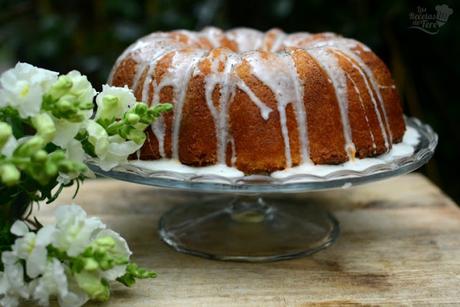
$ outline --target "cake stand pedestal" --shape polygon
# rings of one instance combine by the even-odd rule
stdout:
[[[410,157],[397,158],[357,171],[339,169],[324,176],[299,174],[280,179],[262,175],[254,175],[237,178],[230,178],[213,175],[186,174],[168,171],[142,169],[131,164],[126,164],[108,172],[101,170],[93,161],[88,161],[89,167],[98,174],[117,179],[141,184],[206,193],[220,193],[218,198],[208,201],[179,206],[164,214],[159,221],[159,234],[163,241],[178,251],[213,259],[254,262],[283,260],[312,254],[331,245],[337,238],[340,232],[338,223],[334,216],[316,204],[297,201],[285,193],[282,199],[265,198],[265,195],[274,193],[305,192],[337,188],[345,188],[404,174],[413,171],[427,162],[433,154],[438,138],[431,128],[414,118],[406,118],[406,124],[416,130],[420,136],[419,142],[414,148],[414,152]]]
[[[339,235],[339,225],[333,215],[313,204],[297,203],[287,198],[283,201],[275,201],[265,200],[260,193],[252,195],[238,195],[228,202],[224,199],[218,202],[198,203],[176,207],[162,216],[159,225],[160,236],[168,244],[179,251],[215,259],[256,262],[261,261],[272,261],[291,258],[314,253],[332,244]]]

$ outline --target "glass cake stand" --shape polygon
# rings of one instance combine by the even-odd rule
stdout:
[[[187,190],[205,193],[221,193],[219,198],[206,202],[192,203],[174,208],[162,216],[159,223],[159,232],[161,239],[177,251],[214,259],[254,262],[283,260],[313,254],[331,245],[337,238],[340,232],[339,223],[333,215],[316,204],[296,201],[285,194],[282,200],[270,200],[264,197],[269,193],[296,193],[338,188],[346,188],[404,174],[415,170],[427,162],[432,156],[438,141],[438,137],[431,127],[414,118],[406,118],[406,125],[416,129],[420,137],[412,155],[402,158],[396,158],[381,164],[372,166],[361,171],[338,170],[323,176],[299,174],[280,179],[265,175],[253,175],[236,178],[230,178],[214,175],[201,175],[143,169],[130,164],[123,165],[107,172],[100,169],[94,161],[88,161],[88,165],[95,173],[120,180],[177,190]]]

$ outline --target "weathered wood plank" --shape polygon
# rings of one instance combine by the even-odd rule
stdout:
[[[100,216],[103,220],[127,239],[134,253],[135,260],[141,264],[155,269],[160,274],[156,280],[142,281],[132,289],[115,286],[109,306],[210,306],[221,305],[274,306],[316,304],[320,305],[365,304],[433,304],[460,303],[460,239],[460,211],[454,203],[422,175],[412,174],[389,180],[345,190],[338,190],[306,194],[276,195],[272,197],[293,197],[307,201],[313,201],[332,210],[340,222],[342,230],[341,236],[334,246],[310,257],[273,263],[254,264],[213,261],[177,253],[163,244],[156,233],[156,225],[159,217],[167,208],[199,199],[210,199],[216,196],[194,193],[176,192],[109,180],[86,181],[75,202],[81,205],[91,214]],[[56,205],[50,207],[42,206],[40,213],[42,222],[50,221],[50,216]],[[57,202],[69,204],[72,191],[67,191]]]

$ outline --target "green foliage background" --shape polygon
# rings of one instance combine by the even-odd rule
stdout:
[[[62,72],[77,69],[88,75],[92,84],[101,84],[105,82],[109,71],[116,58],[128,45],[139,37],[153,31],[183,28],[188,29],[199,29],[207,25],[213,25],[225,28],[248,26],[263,30],[278,26],[288,32],[301,31],[317,32],[332,31],[362,41],[373,49],[390,66],[402,97],[406,114],[418,117],[431,124],[440,136],[440,143],[434,159],[422,171],[460,202],[460,103],[457,92],[460,73],[460,47],[459,43],[460,27],[460,6],[453,1],[403,1],[393,0],[381,1],[347,0],[343,1],[259,0],[208,0],[202,1],[180,0],[148,0],[132,1],[124,0],[64,1],[42,0],[0,0],[0,70],[13,65],[19,60]],[[410,28],[409,14],[416,11],[418,6],[425,8],[431,13],[438,4],[446,4],[455,11],[437,35],[430,35]]]

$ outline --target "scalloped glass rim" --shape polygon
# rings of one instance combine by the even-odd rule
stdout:
[[[269,192],[293,192],[330,189],[342,187],[346,188],[355,185],[362,184],[408,173],[417,169],[426,163],[433,155],[438,142],[438,136],[429,125],[422,123],[418,118],[406,118],[406,125],[415,128],[420,135],[420,140],[411,156],[396,159],[380,164],[372,166],[362,171],[340,170],[321,176],[306,174],[297,174],[283,178],[274,178],[268,175],[253,175],[231,178],[215,175],[201,175],[181,173],[170,171],[154,171],[127,164],[121,165],[109,171],[104,171],[99,168],[94,160],[88,160],[87,164],[95,173],[116,179],[130,182],[167,188],[199,191],[220,192],[254,193]]]

